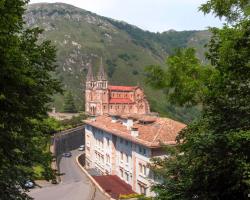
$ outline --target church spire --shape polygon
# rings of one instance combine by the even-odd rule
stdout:
[[[92,65],[90,63],[88,66],[88,71],[86,79],[89,83],[89,81],[94,81],[94,78],[92,69]]]
[[[97,78],[99,80],[107,80],[107,76],[105,72],[102,60],[102,56],[101,58],[101,61],[99,70]]]

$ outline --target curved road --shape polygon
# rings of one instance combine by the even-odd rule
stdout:
[[[54,185],[50,184],[41,188],[37,188],[30,190],[29,195],[36,200],[93,200],[102,200],[107,198],[97,190],[96,191],[94,186],[85,174],[81,170],[77,164],[75,159],[77,155],[81,154],[81,152],[75,150],[71,152],[72,156],[68,158],[62,157],[60,164],[60,173],[65,174],[61,176],[61,183]]]

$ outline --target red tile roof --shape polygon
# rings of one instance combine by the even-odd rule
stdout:
[[[109,101],[110,104],[129,104],[134,103],[128,98],[111,98]]]
[[[104,190],[113,198],[118,199],[121,193],[122,194],[136,194],[132,189],[132,187],[128,184],[122,180],[117,176],[115,175],[105,175],[103,176],[93,176],[93,177]]]
[[[128,130],[126,126],[122,124],[122,122],[118,120],[117,122],[112,122],[112,118],[108,115],[104,115],[96,117],[95,120],[90,120],[92,119],[85,120],[85,123],[105,131],[123,138],[146,146],[150,148],[156,148],[161,146],[161,143],[166,144],[172,145],[176,144],[176,137],[181,130],[187,126],[180,122],[178,122],[168,118],[155,117],[154,120],[150,120],[149,123],[144,124],[143,120],[140,123],[140,119],[146,119],[147,119],[148,115],[137,115],[136,118],[134,113],[134,127],[138,128],[139,134],[137,137],[132,136],[130,130]]]
[[[137,87],[135,86],[117,86],[109,85],[108,88],[109,90],[113,90],[114,92],[114,90],[117,91],[132,91]]]

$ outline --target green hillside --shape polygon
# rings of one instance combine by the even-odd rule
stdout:
[[[208,39],[209,35],[207,31],[184,31],[180,32],[174,31],[168,31],[161,33],[153,33],[148,31],[144,31],[132,25],[119,21],[97,15],[88,11],[65,4],[59,3],[49,4],[44,3],[40,4],[32,4],[28,6],[25,17],[28,26],[31,27],[39,26],[45,30],[40,39],[50,39],[57,48],[58,69],[56,74],[62,82],[66,91],[71,91],[74,96],[75,103],[80,111],[84,106],[84,94],[85,80],[87,64],[91,62],[94,67],[95,73],[98,68],[101,56],[103,56],[105,68],[108,74],[110,83],[114,84],[133,85],[139,85],[143,87],[150,102],[152,110],[171,117],[187,122],[197,115],[197,110],[192,108],[187,109],[174,107],[166,102],[162,91],[155,91],[144,84],[144,70],[145,66],[153,64],[162,64],[168,55],[173,53],[174,49],[180,47],[192,46],[198,49],[198,55],[203,60],[204,45]],[[58,110],[62,110],[62,106],[64,100],[63,96],[56,95],[54,104]]]

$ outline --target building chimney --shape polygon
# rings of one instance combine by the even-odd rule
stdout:
[[[127,130],[131,130],[131,129],[133,126],[133,119],[132,118],[128,118],[127,120],[126,127],[127,125]]]
[[[139,135],[139,133],[138,128],[134,127],[132,127],[131,130],[131,135],[134,137],[138,137]]]

